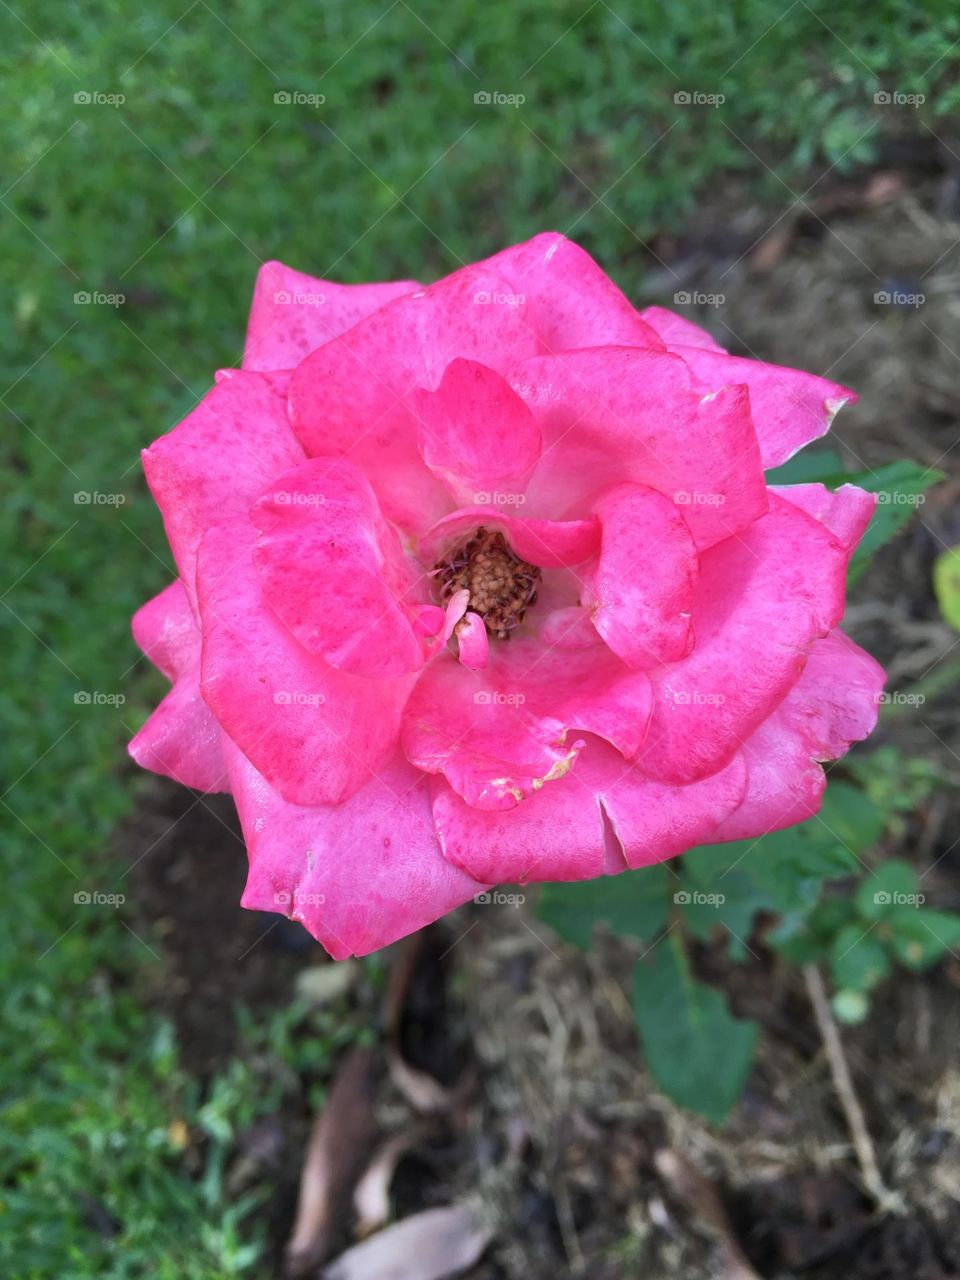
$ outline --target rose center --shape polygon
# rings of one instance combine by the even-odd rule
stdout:
[[[468,538],[460,543],[435,565],[432,571],[442,603],[446,604],[455,593],[465,589],[469,594],[468,609],[482,617],[489,635],[506,640],[512,631],[522,623],[529,608],[536,602],[541,573],[539,568],[519,558],[508,545],[502,533],[480,527]]]

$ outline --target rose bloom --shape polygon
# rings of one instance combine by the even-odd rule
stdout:
[[[821,434],[853,392],[817,376],[728,354],[700,327],[655,306],[638,312],[586,252],[558,234],[543,234],[424,287],[412,281],[342,286],[268,262],[257,276],[242,367],[221,371],[201,403],[142,455],[180,576],[134,616],[135,640],[174,686],[129,746],[139,764],[199,790],[232,792],[250,856],[243,906],[299,919],[334,957],[368,953],[412,932],[500,882],[585,880],[661,861],[700,844],[757,837],[816,814],[826,782],[820,762],[836,759],[874,727],[883,670],[840,631],[847,565],[876,500],[855,486],[767,486],[763,473]]]

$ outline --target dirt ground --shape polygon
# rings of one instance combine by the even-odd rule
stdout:
[[[722,1132],[680,1111],[654,1091],[642,1064],[625,987],[632,954],[628,945],[606,939],[587,957],[558,942],[532,913],[532,893],[524,905],[465,907],[410,948],[394,947],[390,963],[407,971],[401,1000],[386,1012],[357,969],[350,992],[351,1015],[401,1046],[404,1058],[453,1090],[427,1127],[412,1118],[411,1092],[382,1061],[372,1096],[380,1129],[411,1135],[390,1188],[396,1217],[475,1196],[492,1229],[491,1243],[468,1275],[475,1280],[540,1280],[568,1274],[598,1280],[735,1280],[815,1277],[819,1280],[946,1280],[960,1275],[960,963],[951,959],[922,977],[900,973],[881,987],[868,1023],[842,1032],[850,1067],[886,1180],[903,1198],[903,1212],[877,1215],[859,1187],[856,1164],[802,981],[756,939],[749,964],[732,966],[719,942],[698,951],[698,970],[729,992],[735,1011],[762,1023],[761,1050],[744,1099]],[[960,540],[957,410],[960,261],[957,182],[936,156],[909,163],[894,153],[881,171],[821,187],[769,229],[777,215],[719,198],[682,240],[664,236],[653,247],[672,272],[652,261],[648,298],[670,304],[677,288],[725,295],[700,317],[730,348],[825,373],[858,389],[862,402],[838,417],[835,436],[856,468],[907,456],[949,472],[906,532],[884,551],[852,594],[847,627],[888,666],[894,690],[958,659],[957,636],[940,620],[929,582],[936,552]],[[180,818],[135,869],[144,920],[161,931],[168,967],[146,996],[176,1017],[187,1066],[203,1077],[224,1062],[236,1044],[232,1007],[240,999],[256,1010],[289,997],[297,973],[323,958],[297,926],[238,909],[246,862],[229,801],[203,800],[159,781],[148,786],[136,822],[120,838],[130,847],[145,845]],[[960,740],[955,683],[912,714],[890,718],[876,739],[935,760],[949,781],[911,820],[895,852],[917,863],[938,906],[960,910],[960,848],[956,841]],[[278,1276],[311,1120],[304,1100],[279,1117],[259,1174],[272,1188],[268,1216]],[[922,306],[897,308],[874,301],[882,290],[926,295]],[[345,1220],[330,1239],[331,1257],[351,1240]]]

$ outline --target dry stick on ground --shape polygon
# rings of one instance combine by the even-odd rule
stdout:
[[[817,965],[809,964],[803,967],[803,975],[827,1056],[834,1085],[842,1106],[853,1142],[865,1188],[881,1210],[900,1213],[906,1210],[901,1196],[887,1187],[882,1178],[871,1139],[860,1103],[855,1091],[838,1029],[831,1013],[822,976]]]

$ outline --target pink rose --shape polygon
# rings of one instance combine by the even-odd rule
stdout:
[[[223,370],[200,405],[142,455],[181,577],[134,616],[134,637],[174,686],[129,747],[140,764],[202,791],[231,790],[248,844],[250,869],[242,904],[298,918],[334,957],[368,953],[424,925],[496,883],[586,879],[660,861],[704,843],[758,836],[815,814],[825,785],[822,767],[873,729],[883,670],[841,632],[847,560],[870,519],[875,497],[852,486],[768,488],[763,473],[824,432],[851,391],[816,376],[726,354],[702,329],[656,306],[639,313],[580,247],[547,233],[423,288],[411,281],[342,287],[269,262],[257,278],[242,369]]]

